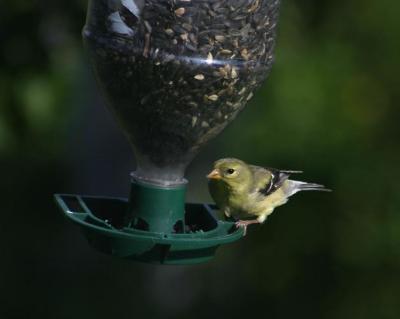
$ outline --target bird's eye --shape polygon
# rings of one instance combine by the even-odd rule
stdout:
[[[227,173],[231,175],[232,174],[236,171],[235,170],[231,168],[229,169],[227,169]]]

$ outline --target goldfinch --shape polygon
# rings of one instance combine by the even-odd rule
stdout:
[[[281,170],[250,165],[238,159],[232,158],[219,159],[214,164],[214,169],[206,176],[209,180],[209,191],[213,199],[225,216],[237,219],[236,226],[244,228],[244,235],[246,234],[247,226],[251,224],[263,223],[276,207],[284,204],[288,201],[289,197],[300,191],[312,190],[321,191],[332,191],[319,184],[297,181],[289,179],[291,174],[303,173],[301,171]]]

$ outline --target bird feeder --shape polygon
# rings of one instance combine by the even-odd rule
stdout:
[[[131,189],[129,201],[125,199],[55,194],[56,202],[66,216],[81,227],[90,244],[100,251],[116,256],[153,263],[174,264],[198,263],[211,259],[219,246],[240,239],[244,233],[231,222],[218,220],[215,216],[216,207],[205,204],[185,203],[185,192],[187,181],[184,177],[185,169],[203,145],[220,133],[226,125],[234,119],[252,97],[254,92],[263,82],[271,69],[279,4],[279,0],[90,0],[83,39],[97,79],[111,110],[132,145],[138,168],[131,174]]]

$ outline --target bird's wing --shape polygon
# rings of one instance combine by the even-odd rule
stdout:
[[[251,166],[255,182],[255,190],[265,196],[269,195],[281,187],[285,181],[289,178],[290,174],[298,173],[302,173],[302,171],[286,170],[282,170],[271,168],[263,168],[255,166]]]
[[[273,178],[271,172],[268,170],[259,166],[249,165],[253,175],[253,185],[252,189],[253,191],[257,191],[262,188],[263,188],[268,184],[269,184],[272,178]]]

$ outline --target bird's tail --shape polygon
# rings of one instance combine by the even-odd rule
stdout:
[[[290,196],[300,191],[322,191],[331,192],[332,190],[327,188],[323,185],[314,183],[310,183],[292,180],[288,180],[289,184],[289,186],[287,190],[289,194],[288,195]]]

